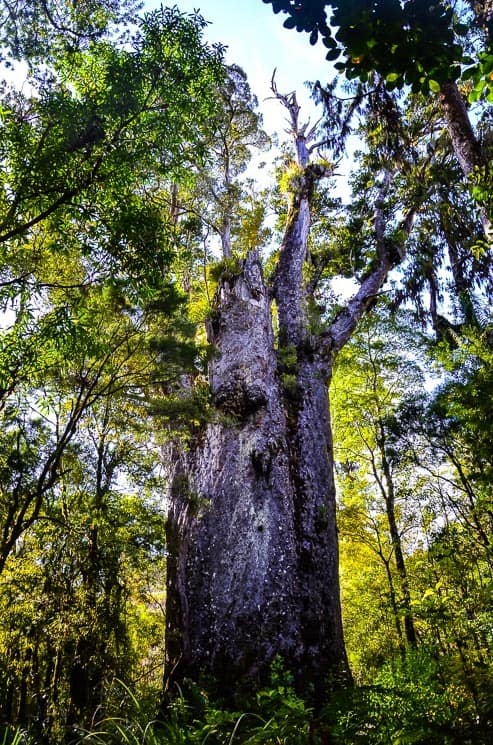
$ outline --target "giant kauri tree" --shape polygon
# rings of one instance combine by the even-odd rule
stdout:
[[[481,336],[481,311],[473,283],[482,278],[484,297],[491,298],[491,273],[485,243],[491,223],[490,123],[469,117],[468,102],[493,101],[490,2],[471,2],[460,7],[472,30],[442,2],[270,0],[274,11],[288,13],[285,25],[324,39],[329,61],[356,82],[335,118],[337,86],[316,86],[327,115],[323,128],[303,123],[295,93],[272,92],[288,117],[292,155],[282,177],[288,205],[275,202],[284,224],[278,250],[264,261],[266,206],[240,180],[250,147],[266,145],[243,71],[222,66],[221,49],[202,44],[203,19],[164,8],[137,21],[134,2],[127,0],[0,2],[2,60],[27,63],[30,88],[4,87],[1,106],[0,306],[9,312],[0,335],[0,566],[2,720],[39,732],[44,742],[75,736],[76,730],[115,709],[108,689],[113,676],[139,684],[133,673],[141,664],[131,629],[145,637],[145,622],[125,618],[132,594],[162,547],[159,516],[138,492],[145,481],[155,495],[153,438],[146,428],[149,401],[159,389],[162,407],[182,417],[188,433],[167,444],[168,487],[165,701],[192,679],[227,702],[261,686],[279,657],[308,701],[319,708],[334,688],[351,684],[341,618],[333,456],[328,391],[335,359],[384,290],[390,271],[406,262],[397,300],[420,294],[438,337],[465,341],[464,325],[472,325],[490,360],[489,336]],[[439,419],[429,454],[441,450],[458,469],[450,504],[466,515],[463,526],[476,528],[480,572],[491,571],[490,513],[484,508],[488,477],[488,433],[463,438],[469,458],[450,450]],[[331,200],[323,186],[335,168],[322,154],[329,143],[344,139],[326,123],[345,128],[357,109],[368,118],[359,133],[368,143],[350,206],[322,214]],[[208,377],[197,375],[199,354],[182,300],[197,293],[198,273],[206,280]],[[382,489],[394,552],[400,542],[387,452],[390,435],[403,442],[410,431],[430,440],[430,430],[378,431],[383,470]],[[395,608],[396,627],[403,612],[409,650],[416,647],[407,571],[412,559],[401,556],[396,567],[405,608]],[[460,314],[445,325],[440,312],[441,282],[447,260]],[[341,305],[323,306],[333,276],[352,277],[354,294]],[[465,392],[474,402],[487,385],[472,375]],[[212,234],[224,256],[212,269],[209,265]],[[408,86],[414,90],[410,111],[400,106]],[[461,421],[474,413],[466,396]],[[152,449],[144,457],[139,444],[148,437]],[[482,666],[484,645],[479,638],[475,650]],[[442,569],[443,554],[437,554],[432,573]],[[462,655],[461,638],[447,646]],[[131,37],[121,24],[136,22]],[[444,433],[460,442],[452,427]],[[461,65],[470,69],[461,82]]]
[[[403,243],[412,227],[415,205],[403,215],[395,241],[386,234],[385,196],[393,174],[383,171],[374,207],[373,252],[353,297],[326,323],[320,323],[313,298],[321,273],[310,271],[309,241],[312,205],[319,181],[331,175],[331,164],[315,157],[320,147],[315,130],[302,123],[295,94],[281,95],[273,80],[273,93],[286,110],[295,156],[289,167],[289,201],[282,244],[270,279],[266,279],[259,250],[251,249],[243,259],[223,261],[206,333],[214,351],[208,369],[212,412],[207,423],[192,435],[187,448],[175,458],[170,492],[166,680],[168,694],[186,678],[204,681],[222,696],[263,683],[273,661],[280,656],[302,690],[320,703],[330,688],[351,680],[343,640],[338,577],[338,556],[331,432],[327,393],[334,359],[380,291],[390,271],[403,254]]]
[[[350,681],[343,639],[339,598],[333,462],[327,392],[334,360],[382,289],[391,268],[401,261],[417,208],[430,196],[428,184],[408,202],[389,230],[390,203],[386,200],[403,152],[382,157],[372,176],[376,184],[371,244],[354,296],[326,323],[314,323],[313,296],[318,287],[310,272],[309,238],[312,206],[319,181],[331,173],[327,163],[313,159],[319,148],[316,131],[301,123],[295,94],[281,95],[274,86],[274,94],[287,110],[295,157],[290,169],[290,200],[283,239],[271,278],[265,279],[259,252],[252,249],[242,261],[225,263],[206,332],[215,352],[208,367],[213,416],[176,460],[172,482],[168,531],[170,555],[168,578],[167,688],[186,677],[216,680],[219,692],[227,694],[243,680],[257,685],[264,679],[271,662],[279,655],[294,675],[300,689],[316,691],[315,699],[323,699],[327,686]],[[469,97],[492,96],[489,81],[491,18],[474,3],[467,18],[482,39],[482,50],[476,60],[467,56],[469,26],[446,5],[416,1],[383,3],[264,0],[287,15],[285,27],[309,32],[312,45],[321,37],[337,70],[362,85],[354,97],[391,106],[392,92],[408,85],[416,95],[434,97],[464,177],[469,178],[480,206],[483,235],[489,238],[491,217],[487,196],[487,153],[471,123],[464,94],[457,85],[462,65],[472,65],[468,74],[476,91]],[[391,119],[381,110],[381,125],[391,131]],[[326,104],[330,93],[317,86]]]

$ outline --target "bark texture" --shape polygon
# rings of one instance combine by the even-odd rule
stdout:
[[[290,478],[285,415],[282,407],[271,321],[270,297],[263,281],[259,260],[253,252],[247,259],[240,276],[221,281],[217,294],[215,315],[208,327],[209,340],[216,346],[216,354],[210,366],[211,393],[218,412],[218,421],[208,427],[181,458],[172,489],[173,513],[168,521],[177,559],[168,576],[168,594],[174,605],[171,617],[180,619],[167,643],[168,669],[179,677],[206,677],[220,681],[219,692],[224,695],[230,692],[230,686],[244,679],[260,680],[264,672],[261,668],[279,654],[291,659],[300,647],[295,535],[293,531],[294,493]]]
[[[466,176],[473,170],[476,165],[480,165],[482,160],[480,146],[477,140],[472,127],[464,100],[455,83],[447,83],[442,85],[440,93],[440,100],[447,127],[454,151],[463,171]]]
[[[486,161],[479,142],[475,134],[470,120],[465,101],[454,81],[442,85],[440,91],[440,101],[446,125],[454,151],[465,177],[469,176],[475,169],[485,165]],[[480,214],[484,233],[488,241],[493,240],[493,231],[491,222],[485,210],[481,207]]]
[[[377,261],[350,302],[324,333],[312,333],[308,308],[309,289],[303,275],[310,224],[310,201],[317,180],[327,175],[327,167],[310,163],[310,133],[298,125],[298,107],[294,95],[280,96],[273,85],[274,92],[289,111],[299,173],[290,200],[286,230],[271,292],[266,285],[257,253],[251,252],[233,277],[231,271],[219,281],[213,315],[208,325],[208,338],[216,350],[209,369],[211,394],[216,416],[176,459],[171,488],[168,533],[169,552],[167,593],[166,688],[173,695],[173,684],[188,678],[202,681],[211,692],[229,699],[244,686],[254,688],[266,682],[271,663],[279,655],[294,675],[299,691],[317,706],[323,703],[331,687],[350,683],[351,678],[344,646],[339,595],[336,511],[328,388],[334,356],[351,335],[363,313],[371,306],[401,250],[384,237],[383,202],[389,179],[385,176],[375,218]],[[278,339],[273,335],[272,302],[277,303]],[[403,230],[409,232],[413,220],[410,212],[403,222]]]
[[[217,694],[227,696],[244,681],[255,686],[265,682],[270,663],[280,654],[300,685],[311,686],[315,697],[321,698],[328,673],[339,682],[348,681],[349,674],[343,642],[337,568],[337,544],[325,367],[311,352],[299,365],[299,393],[288,404],[279,377],[271,320],[271,299],[263,280],[259,261],[255,253],[248,256],[240,276],[221,281],[218,292],[216,313],[208,328],[209,338],[218,351],[210,366],[211,395],[219,413],[218,421],[209,425],[178,462],[172,487],[172,510],[168,521],[169,545],[175,559],[170,562],[168,577],[168,618],[175,622],[168,630],[167,647],[168,690],[176,678],[204,679]]]

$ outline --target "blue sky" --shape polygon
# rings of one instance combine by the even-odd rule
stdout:
[[[258,0],[167,0],[169,4],[175,2],[183,12],[192,12],[197,9],[205,19],[210,22],[205,32],[206,41],[220,43],[228,47],[226,54],[226,62],[239,64],[246,72],[252,89],[259,101],[259,107],[263,115],[263,127],[270,134],[279,134],[279,142],[289,138],[285,133],[285,113],[280,103],[272,99],[270,83],[274,68],[276,68],[276,83],[281,94],[296,91],[301,108],[300,118],[302,123],[308,120],[313,124],[321,117],[321,110],[316,108],[310,97],[306,82],[319,79],[323,84],[333,77],[334,71],[330,63],[325,60],[325,49],[321,43],[310,47],[308,34],[302,34],[283,28],[284,14],[273,14],[271,5]],[[337,194],[346,200],[349,195],[347,176],[352,158],[351,153],[345,162],[337,169],[336,188]],[[248,173],[262,183],[269,179],[269,169],[256,171],[257,161],[269,161],[267,154],[263,153],[253,160]],[[160,6],[162,0],[144,0],[147,9]],[[357,144],[350,142],[350,152]]]
[[[206,40],[220,42],[228,47],[226,56],[227,62],[239,64],[247,73],[253,92],[257,95],[264,118],[264,126],[269,133],[283,128],[283,116],[281,108],[276,101],[264,101],[270,94],[270,82],[273,70],[277,68],[276,79],[279,91],[287,93],[297,90],[298,99],[307,115],[314,105],[309,102],[309,95],[304,83],[308,80],[314,81],[319,78],[324,82],[330,75],[330,68],[324,57],[324,48],[321,44],[311,48],[307,35],[284,29],[282,24],[286,16],[273,14],[271,5],[265,4],[260,0],[175,0],[178,7],[186,13],[198,9],[203,17],[211,23],[206,32]],[[160,0],[146,0],[146,9],[160,6]],[[312,113],[312,121],[317,117]]]

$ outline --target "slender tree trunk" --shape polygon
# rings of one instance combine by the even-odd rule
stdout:
[[[389,594],[393,617],[396,630],[399,649],[402,656],[405,657],[405,648],[402,631],[400,616],[397,603],[396,594],[394,586],[394,582],[390,565],[390,561],[385,558],[380,551],[379,555],[385,568],[385,571],[389,588]]]
[[[379,422],[379,428],[378,445],[380,450],[383,474],[385,481],[385,488],[380,484],[385,503],[387,518],[395,562],[399,578],[402,601],[404,609],[404,626],[407,644],[411,646],[416,646],[417,640],[411,604],[409,585],[400,532],[398,528],[395,507],[395,491],[391,468],[386,453],[385,431],[382,422]]]
[[[33,650],[31,646],[27,648],[24,658],[19,684],[18,701],[15,722],[17,725],[24,726],[27,724],[27,717],[28,713],[27,709],[29,686],[29,680],[31,671]]]
[[[231,243],[231,222],[230,218],[227,214],[223,220],[221,228],[221,240],[222,252],[224,257],[228,258],[232,256]]]
[[[18,670],[20,661],[20,654],[19,647],[14,644],[8,651],[9,652],[3,660],[3,664],[5,672],[4,687],[0,701],[0,713],[1,721],[10,723],[14,721],[15,699],[18,688],[18,675],[13,671]]]

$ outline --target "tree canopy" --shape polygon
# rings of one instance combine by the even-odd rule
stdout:
[[[310,126],[294,92],[283,93],[272,77],[272,96],[288,118],[288,140],[279,144],[265,132],[257,99],[242,68],[224,64],[222,46],[204,43],[204,19],[173,6],[145,13],[134,0],[6,0],[0,3],[0,59],[6,70],[0,98],[0,739],[6,745],[101,743],[362,743],[489,743],[493,724],[491,593],[493,573],[491,406],[492,379],[491,130],[493,13],[489,2],[265,0],[285,23],[324,48],[330,82],[313,81],[312,91],[323,118]],[[274,149],[274,170],[260,188],[247,168],[253,153]],[[334,189],[334,177],[353,140],[345,199]]]
[[[319,38],[327,49],[326,60],[336,61],[335,68],[345,73],[347,77],[366,80],[371,72],[378,72],[391,87],[411,86],[414,92],[431,90],[437,92],[441,84],[458,79],[461,74],[461,64],[473,62],[468,53],[467,35],[468,26],[457,14],[452,6],[423,0],[383,0],[347,2],[316,0],[262,0],[272,5],[274,13],[282,12],[288,15],[283,25],[287,28],[310,34],[310,44],[316,44]],[[477,20],[489,34],[492,21],[487,12],[482,16],[478,5]]]

